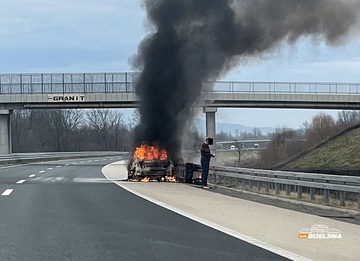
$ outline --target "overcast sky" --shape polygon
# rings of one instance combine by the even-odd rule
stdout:
[[[128,59],[137,52],[137,47],[142,38],[147,34],[146,15],[140,0],[1,0],[0,17],[0,73],[59,72],[123,72],[132,70]],[[305,81],[334,82],[360,82],[360,39],[354,39],[344,46],[336,48],[331,48],[321,43],[314,44],[310,39],[303,39],[292,47],[284,45],[265,60],[253,60],[242,63],[227,75],[223,80],[246,81]],[[308,121],[320,111],[307,110],[223,109],[218,109],[217,118],[219,122],[235,123],[256,127],[276,127],[280,126],[299,127],[304,121]],[[338,115],[336,111],[325,111],[334,116]],[[132,112],[128,110],[124,113],[128,116]],[[205,118],[200,113],[199,118]]]

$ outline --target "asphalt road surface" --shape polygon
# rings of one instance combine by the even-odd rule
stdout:
[[[136,196],[107,180],[101,173],[101,167],[120,158],[107,158],[105,159],[81,159],[44,163],[8,168],[0,168],[0,260],[42,261],[57,260],[140,260],[162,260],[166,261],[199,260],[219,261],[234,260],[255,261],[260,260],[273,261],[289,260],[273,253],[237,239],[163,208]]]

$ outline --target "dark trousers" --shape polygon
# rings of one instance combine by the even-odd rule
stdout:
[[[205,160],[201,160],[202,172],[202,184],[203,186],[207,186],[207,182],[209,170],[210,161]]]

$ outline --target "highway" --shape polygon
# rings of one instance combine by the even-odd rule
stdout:
[[[56,162],[40,163],[0,169],[0,260],[45,260],[148,260],[256,260],[289,260],[275,254],[230,236],[170,211],[143,199],[123,189],[105,178],[101,171],[102,167],[119,159],[119,158],[65,160]]]

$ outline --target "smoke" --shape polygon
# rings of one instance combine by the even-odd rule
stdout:
[[[226,73],[243,59],[248,58],[270,52],[281,43],[285,42],[292,44],[302,37],[311,37],[325,41],[328,46],[336,46],[346,42],[352,30],[359,29],[359,20],[360,0],[200,0],[143,0],[152,31],[141,43],[137,54],[133,60],[133,68],[141,71],[136,84],[136,93],[141,100],[140,109],[140,122],[135,131],[135,146],[142,142],[155,143],[168,150],[172,159],[177,160],[180,154],[181,144],[181,136],[184,128],[193,115],[192,107],[200,97],[204,82],[215,80]]]

